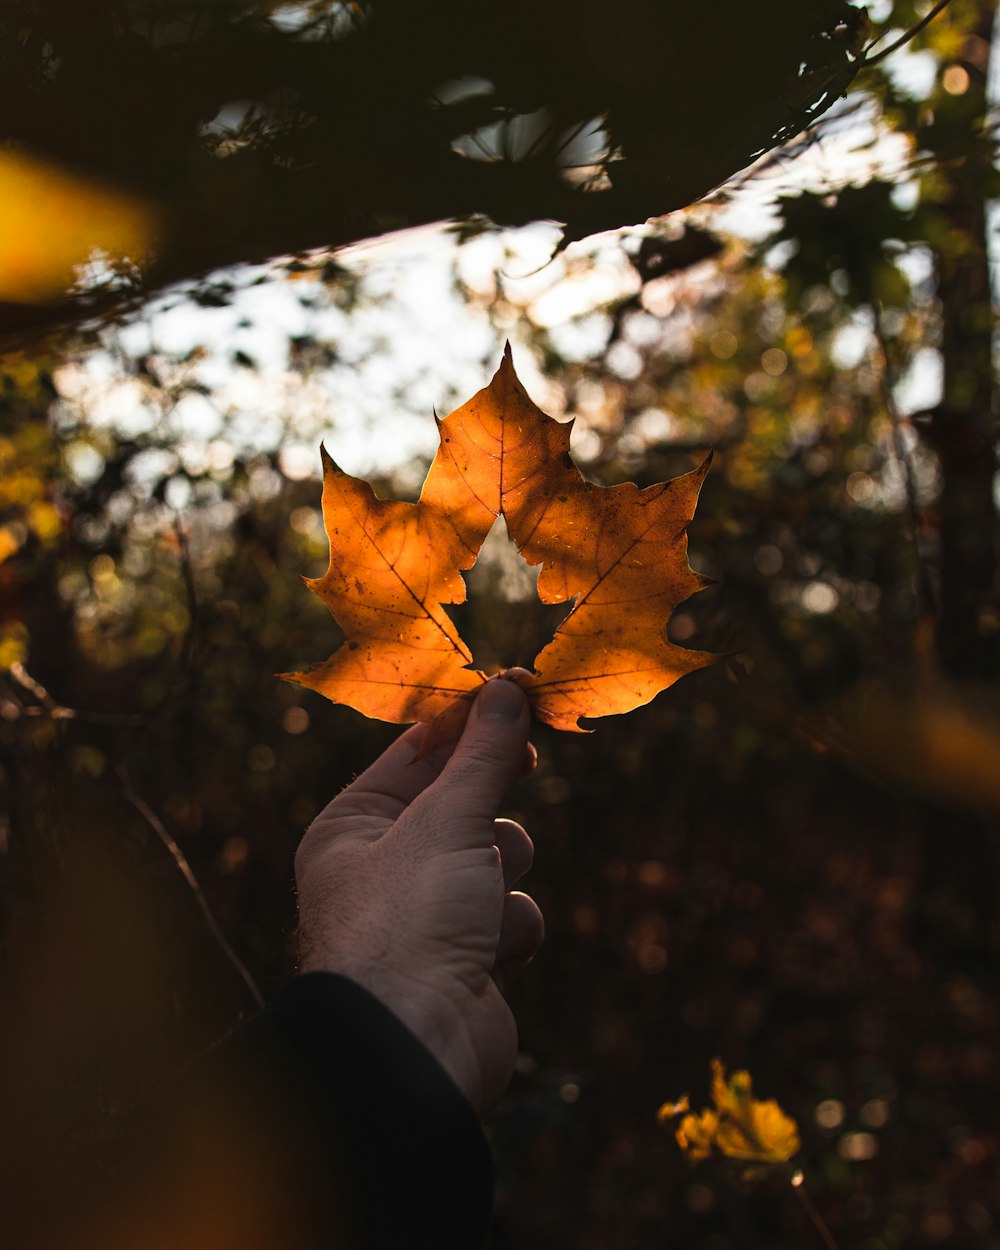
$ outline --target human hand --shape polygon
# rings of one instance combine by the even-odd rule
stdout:
[[[509,980],[529,962],[545,933],[541,911],[527,895],[509,889],[531,866],[534,845],[516,822],[495,819],[497,808],[534,753],[528,742],[529,713],[525,694],[512,682],[500,678],[489,681],[474,703],[460,741],[418,758],[423,726],[410,728],[364,773],[330,803],[307,830],[296,857],[302,971],[332,971],[350,977],[383,1001],[438,1059],[478,1112],[484,1113],[500,1098],[512,1074],[517,1048],[516,1024],[502,993]]]

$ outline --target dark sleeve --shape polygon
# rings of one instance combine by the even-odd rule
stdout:
[[[142,1168],[156,1180],[138,1188],[146,1196],[131,1207],[145,1234],[155,1227],[163,1245],[211,1246],[219,1250],[478,1250],[485,1238],[491,1202],[492,1172],[489,1150],[476,1115],[446,1072],[396,1016],[356,983],[331,973],[313,973],[294,980],[257,1016],[236,1030],[177,1080],[155,1116],[156,1166]],[[158,1235],[145,1241],[159,1247]]]

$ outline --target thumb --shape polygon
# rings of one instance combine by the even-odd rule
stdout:
[[[510,680],[495,678],[487,682],[474,703],[461,738],[441,774],[416,801],[427,810],[432,811],[436,820],[451,826],[458,823],[465,829],[470,822],[488,821],[492,837],[492,824],[504,796],[523,771],[530,721],[528,700],[522,690]]]

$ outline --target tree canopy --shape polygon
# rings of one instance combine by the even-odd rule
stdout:
[[[504,225],[548,218],[565,224],[567,239],[639,222],[686,205],[819,116],[845,91],[860,64],[866,17],[845,0],[726,2],[704,5],[654,0],[518,1],[499,8],[485,0],[383,0],[305,5],[244,0],[77,0],[9,4],[0,33],[0,141],[133,197],[149,211],[149,240],[86,291],[45,309],[0,305],[0,333],[77,317],[224,266],[337,245],[404,226],[480,215]]]

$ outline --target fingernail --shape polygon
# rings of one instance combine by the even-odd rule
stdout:
[[[486,683],[477,700],[477,710],[479,715],[502,722],[515,722],[519,720],[523,712],[525,697],[522,691],[513,682],[500,678],[494,678]]]

